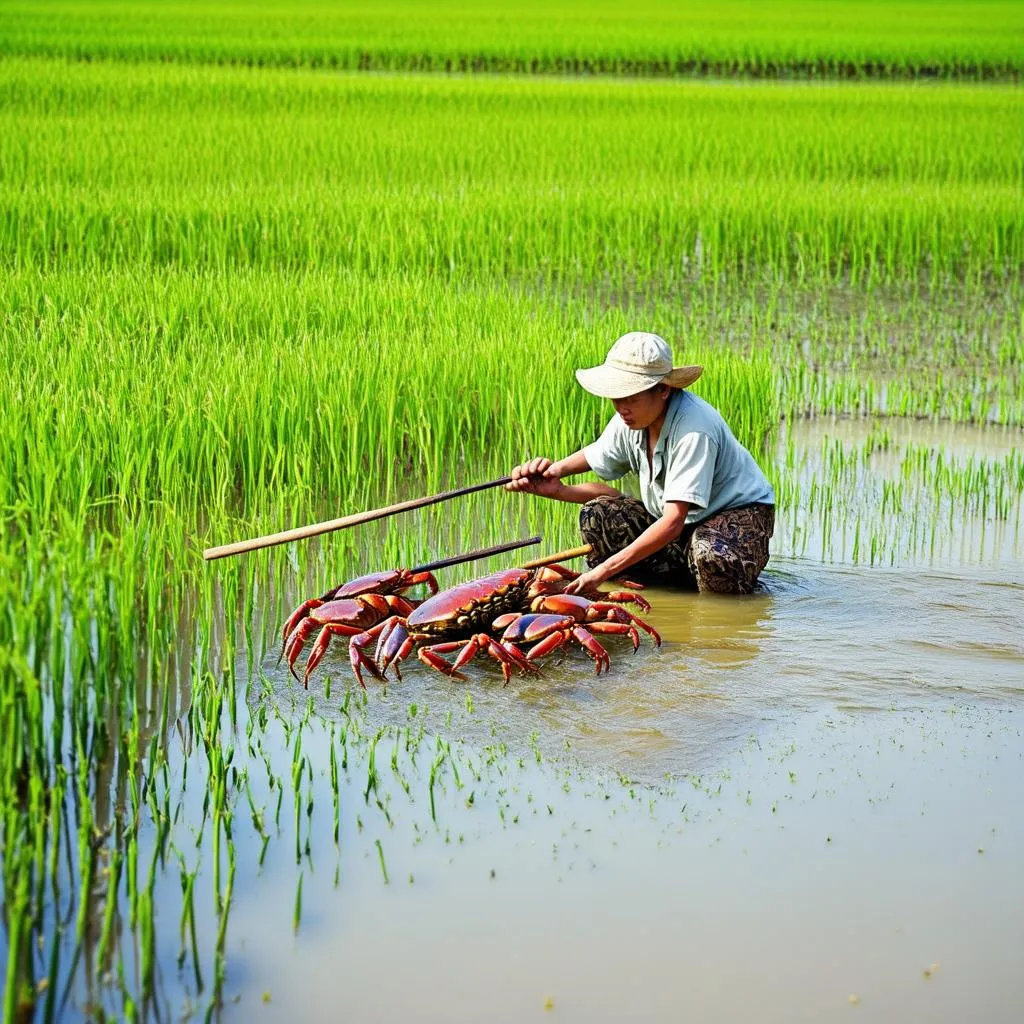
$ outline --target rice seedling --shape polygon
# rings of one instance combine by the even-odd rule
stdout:
[[[385,885],[389,884],[389,879],[382,846],[381,842],[378,838],[375,842],[375,846],[377,851],[379,863],[383,880]]]
[[[304,872],[300,871],[296,889],[293,916],[293,931],[297,933],[301,922],[302,906],[302,888],[304,876]]]
[[[949,451],[944,445],[893,440],[888,434],[869,433],[863,439],[838,425],[835,437],[824,431],[818,449],[796,444],[792,435],[786,436],[775,476],[781,508],[787,509],[780,537],[789,552],[800,555],[813,554],[830,561],[894,565],[909,560],[930,565],[968,554],[972,563],[991,563],[1013,550],[1019,534],[1021,497],[1024,493],[1024,464],[1015,431],[990,437],[991,454],[970,450],[965,455]]]

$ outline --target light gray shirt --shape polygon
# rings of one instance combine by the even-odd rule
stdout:
[[[775,504],[775,496],[772,487],[749,451],[738,442],[720,413],[707,402],[687,390],[677,390],[670,398],[665,420],[650,462],[647,455],[646,430],[630,430],[616,413],[609,422],[599,439],[583,449],[589,466],[603,480],[616,480],[631,470],[639,475],[641,501],[652,516],[661,518],[666,501],[684,501],[690,504],[686,523],[697,523],[719,512],[754,503]]]

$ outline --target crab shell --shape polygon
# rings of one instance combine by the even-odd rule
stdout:
[[[448,636],[488,630],[496,618],[508,612],[522,611],[529,587],[537,574],[534,570],[514,568],[496,572],[445,590],[427,599],[410,614],[407,621],[409,632],[430,636]]]
[[[371,593],[364,596],[363,600],[351,599],[340,599],[326,602],[308,613],[309,618],[320,624],[335,623],[350,623],[354,625],[366,624],[371,625],[382,617],[392,613],[392,610],[381,595]]]
[[[373,592],[384,594],[393,593],[408,586],[408,579],[412,574],[408,569],[397,569],[368,574],[349,581],[332,591],[334,598],[350,598]]]

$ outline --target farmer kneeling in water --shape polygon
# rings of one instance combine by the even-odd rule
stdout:
[[[591,568],[566,588],[571,593],[593,587],[632,568],[636,576],[708,592],[749,594],[769,557],[769,541],[774,529],[774,491],[752,456],[736,439],[720,413],[706,401],[684,390],[702,374],[702,366],[673,367],[670,347],[659,335],[634,331],[616,340],[602,365],[576,371],[577,380],[589,393],[611,400],[616,412],[598,440],[557,463],[539,456],[514,468],[506,489],[582,504],[579,530],[593,551],[586,557]],[[561,479],[590,470],[605,480],[615,480],[631,470],[639,475],[641,501],[600,483],[564,484]]]

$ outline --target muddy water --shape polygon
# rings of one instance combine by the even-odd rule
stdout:
[[[287,722],[311,695],[316,714],[302,741],[314,764],[327,766],[332,727],[386,736],[376,753],[380,782],[371,792],[355,742],[342,795],[340,844],[332,845],[329,812],[310,816],[301,928],[292,936],[297,866],[287,842],[274,845],[261,868],[242,858],[231,925],[228,1016],[233,1019],[383,1020],[841,1020],[859,1013],[874,1021],[1024,1018],[1024,875],[1024,639],[1024,546],[1011,535],[999,565],[950,554],[883,567],[796,557],[781,544],[759,594],[735,599],[650,590],[650,622],[665,636],[662,648],[611,641],[612,671],[597,678],[581,651],[565,651],[547,662],[543,678],[503,685],[496,667],[475,664],[468,683],[452,682],[411,661],[402,679],[341,710],[348,684],[344,656],[328,656],[331,696],[320,686],[304,694],[267,658],[262,666],[264,696]],[[391,736],[423,729],[419,753],[409,760]],[[450,748],[431,786],[439,735]],[[964,519],[960,531],[974,537],[992,524]],[[316,777],[317,806],[331,803],[324,778]],[[287,743],[269,726],[265,743]],[[985,451],[988,434],[968,448]]]

